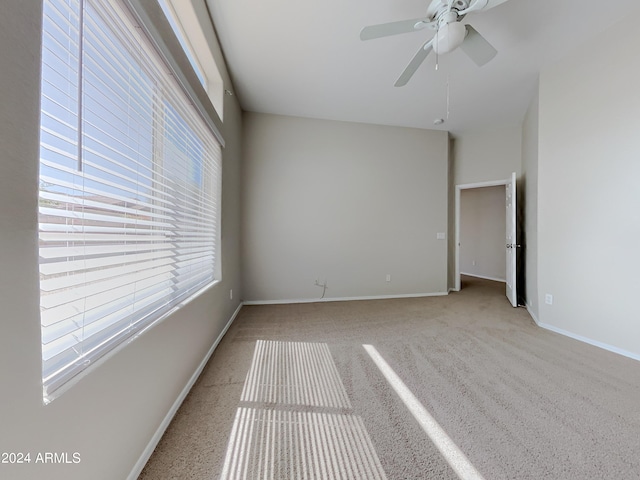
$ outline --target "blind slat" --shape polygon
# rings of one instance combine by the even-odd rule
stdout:
[[[89,317],[91,321],[85,320],[80,327],[72,318],[65,322],[57,322],[56,326],[61,329],[67,327],[69,332],[56,338],[52,335],[52,341],[47,344],[47,358],[51,358],[59,355],[69,348],[69,342],[73,343],[73,339],[81,338],[86,348],[86,339],[100,336],[101,331],[118,323],[122,324],[126,328],[135,322],[136,317],[140,317],[139,312],[146,312],[147,307],[151,304],[166,303],[173,289],[171,283],[167,282],[163,284],[158,284],[146,289],[140,299],[134,304],[130,302],[130,298],[124,297],[103,305],[100,310]],[[45,339],[51,327],[46,327],[43,332]]]
[[[115,244],[103,246],[83,246],[85,245],[62,247],[40,247],[40,256],[45,259],[63,258],[98,255],[120,255],[124,253],[144,251],[156,251],[172,249],[174,246],[170,244]],[[79,240],[82,241],[81,237]]]
[[[103,268],[118,265],[122,265],[153,260],[154,258],[172,257],[174,252],[168,251],[163,251],[159,252],[151,252],[140,254],[121,255],[115,256],[69,261],[63,261],[43,263],[41,257],[40,272],[43,276],[48,275],[65,274],[87,270]]]
[[[84,313],[83,320],[79,328],[83,328],[90,323],[91,315],[99,317],[103,314],[109,312],[112,306],[121,304],[133,307],[138,293],[143,297],[144,289],[155,289],[159,286],[169,285],[173,285],[171,275],[166,274],[158,277],[144,280],[137,282],[134,289],[131,284],[112,288],[113,289],[91,294],[86,297],[82,297],[51,308],[42,308],[41,315],[43,324],[46,326],[51,325],[70,318],[75,318],[80,313]]]
[[[116,242],[120,243],[135,242],[159,242],[168,240],[165,235],[139,234],[129,233],[125,231],[121,234],[115,233],[107,234],[91,233],[87,233],[82,237],[82,241],[87,242]],[[39,235],[41,242],[62,242],[77,241],[77,234],[62,232],[53,233],[46,231],[42,231]]]
[[[117,277],[145,269],[154,269],[175,263],[172,258],[161,258],[140,264],[131,264],[86,272],[72,273],[51,278],[43,278],[40,283],[42,292],[50,292],[69,288],[82,285],[88,282],[94,282],[100,280]]]

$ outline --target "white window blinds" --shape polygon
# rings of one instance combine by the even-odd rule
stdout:
[[[221,153],[220,144],[126,8],[116,0],[44,0],[42,64],[39,219],[42,352],[44,397],[51,400],[53,392],[104,354],[149,325],[218,278]]]

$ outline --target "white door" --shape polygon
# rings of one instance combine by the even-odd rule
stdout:
[[[506,186],[506,295],[513,306],[517,308],[516,269],[516,255],[517,251],[516,238],[516,174],[514,172]]]

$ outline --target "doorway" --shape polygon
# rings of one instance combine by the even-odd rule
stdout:
[[[505,186],[493,186],[460,190],[460,274],[506,283],[505,235],[506,229],[505,206]]]
[[[507,275],[505,261],[505,236],[506,228],[505,221],[506,201],[505,190],[511,179],[493,181],[470,184],[456,185],[455,196],[455,259],[454,290],[458,292],[461,288],[461,269],[472,270],[464,272],[474,274],[479,277],[494,280],[505,281]],[[485,241],[494,242],[501,237],[500,246],[501,253],[494,247],[482,246],[475,249],[467,249],[461,257],[461,247],[462,237],[461,222],[463,213],[468,216],[468,212],[462,212],[462,205],[463,195],[477,201],[485,196],[484,202],[491,204],[496,211],[491,214],[491,225],[464,225],[472,231],[480,232],[484,229],[493,229],[490,233],[491,238]],[[502,255],[501,260],[494,258],[498,255]],[[496,220],[498,216],[502,217],[500,221]],[[488,263],[493,264],[488,268]],[[478,265],[479,261],[483,265]],[[473,267],[478,267],[474,271]]]

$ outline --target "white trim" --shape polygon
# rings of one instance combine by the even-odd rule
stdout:
[[[204,369],[211,356],[226,333],[242,308],[243,303],[240,303],[228,322],[223,329],[199,365],[175,401],[153,436],[144,450],[127,478],[129,480],[136,480],[142,471],[172,420],[182,403]]]
[[[465,184],[460,184],[455,186],[455,240],[454,251],[455,263],[454,276],[455,290],[457,291],[461,290],[460,270],[460,200],[461,190],[497,186],[508,185],[511,181],[511,179],[506,179],[504,180],[499,180]]]
[[[532,308],[530,304],[526,303],[525,306],[528,312],[532,318],[536,325],[540,326],[540,323],[536,315],[533,313]]]
[[[591,339],[545,323],[537,322],[534,316],[534,319],[539,327],[568,337],[588,344],[635,360],[640,361],[640,354],[633,353],[608,344]]]
[[[311,299],[289,299],[267,300],[262,300],[244,301],[243,305],[261,305],[284,304],[310,303],[323,302],[359,301],[364,300],[396,299],[399,298],[410,298],[427,297],[444,296],[448,295],[448,292],[435,292],[433,293],[405,294],[397,295],[366,296],[352,297],[313,298]]]
[[[480,182],[465,184],[460,184],[456,185],[457,188],[462,189],[469,189],[489,187],[507,185],[512,179],[505,179],[503,180],[496,180],[492,181]]]
[[[536,316],[532,311],[531,307],[528,303],[526,306],[528,312],[538,327],[548,330],[587,344],[630,358],[634,360],[640,361],[640,354],[633,353],[608,344],[591,339],[545,323],[540,322]]]
[[[497,278],[475,274],[460,272],[460,275],[463,275],[482,279],[494,281],[504,283],[506,283],[506,280],[504,279]]]

